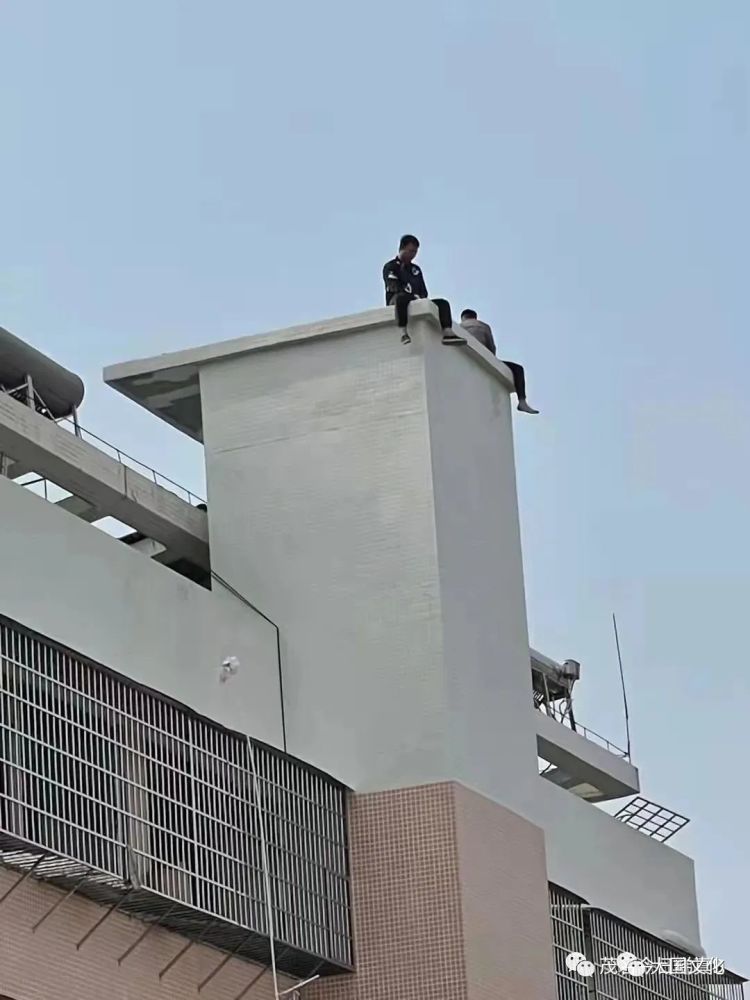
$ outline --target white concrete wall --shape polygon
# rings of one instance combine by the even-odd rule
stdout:
[[[363,792],[445,778],[446,725],[441,652],[441,622],[426,410],[421,354],[402,349],[395,327],[387,324],[363,334],[297,343],[210,364],[200,371],[208,488],[209,532],[213,567],[280,625],[282,638],[289,749]]]
[[[403,347],[388,317],[364,331],[285,342],[283,334],[225,359],[209,359],[200,372],[207,468],[210,543],[213,568],[280,625],[289,749],[363,792],[456,779],[530,819],[545,830],[550,878],[617,915],[657,934],[670,929],[696,941],[698,934],[692,862],[536,776],[536,719],[533,710],[509,400],[502,372],[480,347],[444,347],[427,319],[414,316],[411,347]]]
[[[363,792],[455,778],[521,812],[526,808],[536,776],[536,741],[530,718],[531,686],[508,391],[501,374],[476,362],[468,350],[444,347],[433,321],[421,311],[410,326],[414,343],[406,348],[387,313],[381,326],[332,338],[283,343],[204,365],[201,370],[203,434],[206,451],[210,542],[213,567],[279,624],[282,636],[289,749]]]
[[[693,864],[691,859],[675,850],[616,820],[605,812],[540,778],[531,810],[532,819],[545,830],[548,873],[550,880],[583,897],[592,905],[603,909],[659,937],[670,929],[699,946],[700,934]]]
[[[0,477],[0,613],[122,674],[170,696],[218,722],[277,746],[281,745],[280,710],[275,631],[263,619],[233,599],[223,599],[149,559],[11,481]],[[226,686],[218,683],[219,661],[231,653],[242,662],[238,675]]]
[[[423,338],[444,646],[444,657],[455,754],[455,777],[485,792],[512,809],[523,812],[531,785],[537,781],[536,737],[531,723],[532,689],[509,390],[502,380],[477,363],[475,350],[442,344],[438,335],[429,332]]]

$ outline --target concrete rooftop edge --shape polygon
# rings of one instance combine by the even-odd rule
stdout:
[[[193,367],[249,353],[304,341],[360,333],[389,324],[393,321],[393,311],[389,306],[363,312],[281,329],[265,333],[254,334],[201,346],[107,366],[103,372],[104,382],[120,390],[122,383],[127,380],[179,368]],[[478,342],[469,337],[469,346],[486,367],[492,370],[510,387],[513,381],[509,370]],[[439,330],[436,307],[428,300],[413,302],[409,314],[426,318]]]

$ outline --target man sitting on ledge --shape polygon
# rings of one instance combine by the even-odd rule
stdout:
[[[413,300],[429,298],[422,270],[414,263],[419,247],[419,240],[410,233],[401,237],[398,255],[383,266],[383,278],[385,285],[386,305],[395,305],[397,324],[403,331],[401,342],[407,344],[412,340],[406,330],[408,318],[408,304]],[[443,343],[454,344],[466,344],[465,339],[452,333],[452,317],[449,303],[443,299],[432,299],[438,309],[440,323],[444,332]]]
[[[461,314],[461,327],[481,342],[492,354],[496,354],[496,347],[490,325],[478,319],[477,312],[471,309],[464,309]],[[515,390],[518,398],[518,410],[526,413],[535,414],[539,412],[528,404],[526,397],[525,372],[523,366],[503,359],[504,364],[510,369],[513,376]]]

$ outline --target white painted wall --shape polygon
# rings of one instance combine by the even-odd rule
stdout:
[[[413,346],[404,349],[387,313],[364,332],[277,344],[207,363],[200,374],[207,459],[210,540],[213,568],[281,626],[289,750],[364,792],[455,779],[531,819],[545,830],[550,878],[603,908],[658,935],[669,928],[697,942],[698,928],[692,862],[538,777],[509,402],[503,374],[480,348],[444,347],[426,320],[415,317]],[[7,480],[0,478],[0,612],[231,727],[278,746],[281,742],[275,631],[221,588],[209,593]],[[220,659],[231,652],[242,664],[239,676],[224,687],[217,682]]]
[[[277,746],[281,745],[279,696],[275,632],[271,626],[235,600],[207,591],[148,558],[7,479],[0,477],[0,613],[126,676],[166,694],[218,722]],[[234,653],[242,663],[238,675],[225,685],[218,684],[218,668],[223,656]]]
[[[592,905],[599,907],[657,936],[668,930],[675,931],[697,945],[701,944],[693,861],[664,843],[660,844],[642,833],[615,820],[605,812],[540,778],[532,805],[533,820],[545,830],[548,873],[550,880],[583,897]]]
[[[456,778],[518,810],[524,810],[536,777],[536,736],[529,722],[531,688],[508,391],[501,374],[440,343],[439,332],[423,310],[410,326],[414,343],[405,349],[388,313],[380,326],[327,339],[295,340],[204,365],[200,373],[207,470],[210,543],[213,567],[280,625],[282,637],[289,748],[361,791]]]
[[[538,780],[536,738],[530,719],[532,689],[509,391],[498,374],[479,365],[474,350],[442,344],[438,334],[426,330],[423,341],[443,634],[443,649],[455,758],[455,776],[522,813],[531,787]]]
[[[281,626],[287,725],[290,750],[362,791],[439,780],[445,776],[446,725],[441,654],[441,618],[436,559],[426,410],[421,354],[402,349],[395,328],[387,323],[364,334],[297,343],[214,363],[200,370],[208,487],[209,534],[214,568]]]
[[[503,374],[483,350],[443,346],[427,320],[416,316],[411,328],[414,344],[404,349],[391,323],[330,338],[278,342],[202,366],[200,374],[207,466],[210,544],[214,568],[280,624],[282,638],[289,749],[361,791],[401,787],[449,779],[457,780],[531,819],[546,831],[551,878],[601,907],[656,933],[669,929],[698,940],[692,862],[538,777],[509,397]]]

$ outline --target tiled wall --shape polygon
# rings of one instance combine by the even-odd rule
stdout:
[[[199,994],[198,986],[225,956],[216,951],[196,944],[159,980],[159,972],[186,946],[185,938],[155,928],[120,966],[117,960],[144,931],[144,924],[114,913],[78,950],[77,944],[105,912],[104,908],[77,896],[67,900],[33,933],[33,925],[62,897],[61,891],[28,878],[0,904],[0,1000],[3,993],[14,1000],[182,1000],[199,997],[203,1000],[234,1000],[263,969],[232,959]],[[265,972],[242,1000],[273,1000],[271,973]],[[0,898],[17,882],[18,874],[0,869]],[[280,990],[290,986],[292,981],[282,977]]]
[[[357,971],[353,976],[327,980],[306,988],[304,1000],[556,1000],[542,832],[521,817],[475,793],[455,784],[439,784],[411,789],[355,796],[351,813],[351,846]]]
[[[541,830],[513,812],[457,784],[454,795],[467,978],[468,1000],[553,1000],[557,996],[554,975],[554,964],[543,834]]]
[[[351,857],[357,972],[312,983],[302,991],[303,1000],[556,1000],[543,838],[540,830],[516,814],[457,784],[445,784],[354,796],[351,812]],[[235,1000],[257,973],[250,965],[231,960],[199,994],[198,985],[223,958],[218,952],[196,945],[160,980],[159,972],[185,945],[184,939],[156,928],[121,965],[117,960],[144,930],[142,923],[114,914],[77,951],[76,944],[104,913],[103,908],[78,897],[67,900],[34,934],[32,925],[62,896],[57,890],[29,879],[0,904],[0,993],[18,1000]],[[244,995],[249,1000],[273,1000],[270,972]],[[0,898],[14,883],[18,875],[0,870]],[[292,984],[283,978],[281,990]]]

